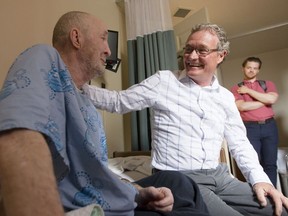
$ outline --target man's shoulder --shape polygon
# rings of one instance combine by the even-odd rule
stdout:
[[[256,80],[264,91],[265,93],[267,90],[267,85],[265,80]]]
[[[229,96],[233,96],[232,92],[227,88],[221,85],[219,85],[219,88],[222,93]]]
[[[274,84],[274,82],[270,80],[257,80],[259,84],[261,82],[267,84],[265,85]]]
[[[39,57],[45,55],[53,55],[58,54],[58,51],[53,47],[49,45],[45,44],[36,44],[32,46],[23,51],[19,56],[26,55],[32,55],[36,57]]]
[[[156,72],[162,75],[168,75],[172,74],[177,73],[177,71],[165,70],[160,70]]]
[[[176,77],[177,80],[178,78],[179,77],[181,73],[178,71],[164,70],[160,70],[158,71],[153,75],[155,76],[159,76],[160,79],[170,79],[171,75],[173,77]]]
[[[158,72],[160,76],[167,77],[171,77],[171,76],[176,78],[176,80],[178,80],[184,77],[186,77],[186,73],[183,69],[182,71],[180,70],[161,70]]]
[[[237,89],[242,85],[244,84],[242,80],[241,82],[239,82],[235,84],[230,88],[232,89]]]
[[[242,82],[238,82],[237,85],[238,87],[242,87],[240,86],[244,85],[244,81],[240,81]]]

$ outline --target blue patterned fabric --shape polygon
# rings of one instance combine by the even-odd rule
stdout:
[[[17,128],[25,128],[38,131],[45,135],[48,144],[52,154],[54,165],[54,169],[58,182],[59,189],[64,208],[68,211],[94,203],[99,204],[104,210],[106,215],[134,215],[133,210],[137,204],[133,203],[135,196],[135,189],[129,185],[122,183],[107,167],[107,156],[106,139],[101,117],[89,99],[75,87],[69,72],[57,51],[52,47],[45,45],[35,45],[20,54],[9,70],[6,80],[0,93],[0,131]]]

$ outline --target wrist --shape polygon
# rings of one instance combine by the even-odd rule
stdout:
[[[142,188],[142,187],[134,182],[132,182],[129,180],[125,178],[121,178],[121,181],[132,185],[133,187],[139,191],[144,188]]]

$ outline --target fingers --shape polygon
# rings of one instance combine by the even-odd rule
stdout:
[[[282,203],[281,196],[283,196],[282,194],[275,190],[272,190],[267,194],[273,199],[275,207],[274,214],[277,216],[281,216],[283,207]]]
[[[287,211],[288,209],[288,198],[283,195],[283,194],[278,191],[277,190],[277,194],[276,191],[274,195],[272,192],[270,196],[272,197],[272,198],[275,204],[275,215],[278,216],[282,215],[283,209],[283,205]]]
[[[288,198],[283,195],[283,197],[281,199],[284,207],[288,210]]]
[[[173,208],[174,200],[172,192],[167,188],[159,188],[158,190],[163,196],[160,200],[154,201],[154,204],[157,209],[157,210],[166,211],[171,211]]]
[[[281,215],[283,210],[283,205],[287,210],[288,208],[288,198],[286,197],[272,186],[272,185],[264,183],[258,183],[253,186],[254,191],[261,206],[265,207],[267,205],[267,201],[266,197],[270,196],[273,201],[274,205],[274,214],[275,216],[279,216]]]
[[[242,86],[238,88],[237,92],[241,94],[244,94],[249,92],[247,91],[251,90],[249,88],[245,86]]]
[[[276,196],[272,193],[267,193],[264,188],[258,188],[255,192],[260,205],[263,207],[265,207],[267,204],[267,198],[266,200],[267,195],[268,195],[272,198],[274,202],[275,208],[274,212],[275,216],[280,216],[282,213],[282,203],[280,198]]]
[[[165,212],[170,211],[173,209],[174,199],[171,190],[163,187],[161,188],[148,187],[141,190],[140,195],[141,193],[140,202],[140,206],[147,209],[152,210],[161,211]]]
[[[266,199],[267,193],[264,189],[263,187],[258,187],[257,183],[254,187],[254,191],[256,195],[260,205],[263,207],[265,207],[267,205],[267,201]]]

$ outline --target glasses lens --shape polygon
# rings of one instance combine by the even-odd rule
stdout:
[[[195,49],[196,54],[199,56],[204,57],[215,51],[218,51],[218,49],[214,49],[200,48],[195,48],[191,46],[188,45],[184,47],[184,53],[187,54],[191,54]]]
[[[191,54],[192,53],[194,49],[190,46],[186,46],[185,48],[184,46],[184,53],[187,54]]]
[[[209,52],[209,50],[205,49],[198,49],[199,56],[200,55],[207,55]]]

